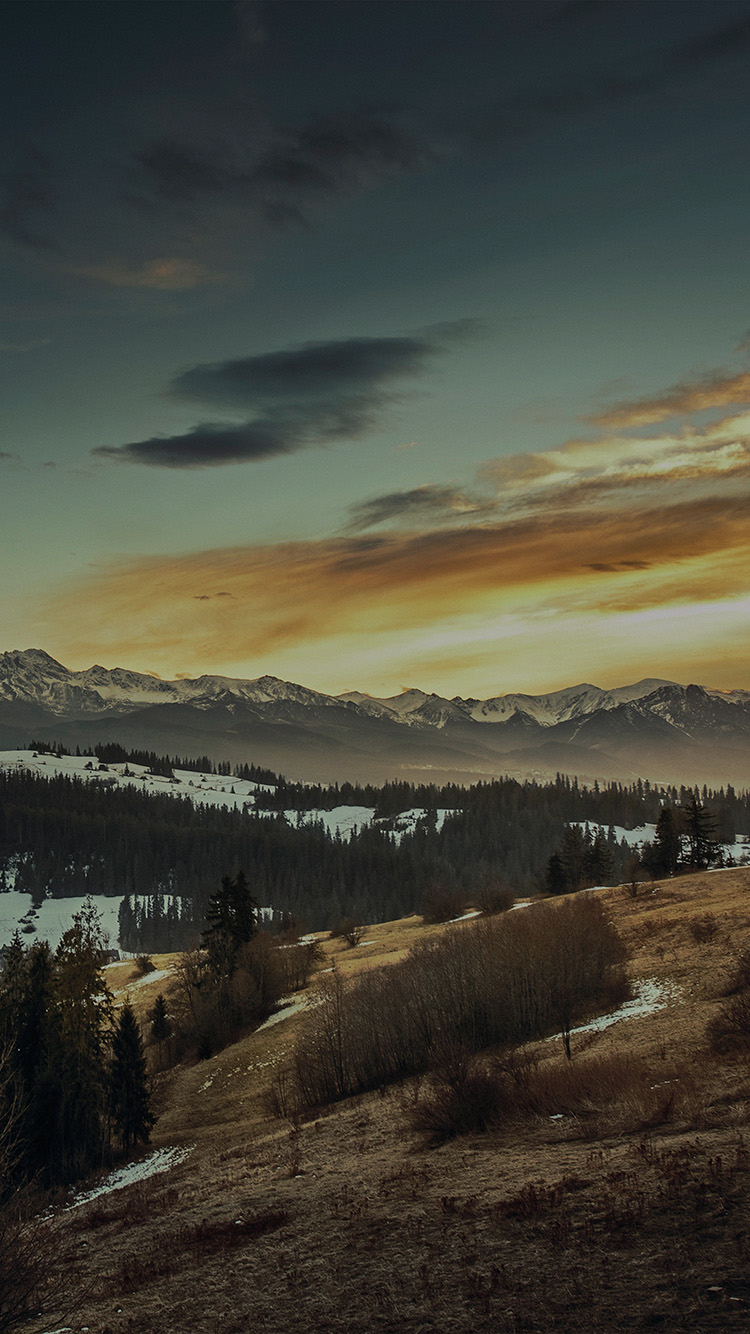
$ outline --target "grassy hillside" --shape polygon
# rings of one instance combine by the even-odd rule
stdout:
[[[306,1020],[298,1007],[210,1059],[158,1076],[154,1149],[183,1145],[192,1151],[169,1171],[97,1198],[61,1216],[82,1297],[67,1326],[103,1334],[268,1331],[486,1331],[746,1329],[750,1316],[750,1076],[745,1049],[715,1052],[706,1031],[721,1009],[741,952],[750,950],[750,870],[737,868],[668,881],[633,898],[622,887],[597,891],[630,951],[630,974],[636,985],[652,980],[662,1008],[628,1017],[598,1032],[573,1032],[570,1064],[558,1039],[536,1044],[534,1071],[514,1070],[520,1096],[494,1129],[429,1147],[414,1115],[433,1095],[425,1078],[336,1104],[292,1122],[271,1115],[268,1090]],[[399,960],[416,941],[463,928],[427,927],[414,918],[367,928],[359,947],[325,939],[323,970],[334,964],[344,977]],[[131,963],[110,969],[110,984],[144,1013],[170,978],[138,981]],[[317,975],[305,993],[312,1002],[325,974]],[[173,962],[166,956],[153,958],[160,971]]]

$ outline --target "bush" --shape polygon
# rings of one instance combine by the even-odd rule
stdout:
[[[715,917],[712,913],[708,912],[702,915],[695,915],[689,921],[688,925],[691,934],[696,943],[707,943],[714,939],[718,931],[718,924]]]
[[[658,1079],[646,1063],[627,1056],[588,1057],[574,1063],[560,1060],[539,1062],[514,1052],[487,1065],[471,1059],[458,1049],[432,1074],[425,1094],[418,1098],[410,1111],[410,1121],[433,1145],[465,1133],[482,1133],[501,1124],[537,1116],[545,1119],[561,1116],[575,1119],[578,1132],[596,1137],[603,1133],[651,1129],[670,1120],[693,1099],[694,1089],[689,1070],[659,1064]]]
[[[154,971],[155,967],[149,955],[143,954],[136,956],[135,963],[136,970],[140,976],[145,976]]]
[[[466,1047],[455,1046],[442,1054],[438,1068],[432,1075],[430,1091],[427,1097],[416,1100],[411,1112],[412,1125],[425,1135],[429,1143],[438,1144],[459,1135],[487,1131],[500,1121],[503,1108],[503,1082],[497,1074],[472,1063]]]
[[[498,877],[487,875],[480,878],[475,897],[477,907],[486,915],[494,915],[509,910],[515,901],[515,897],[511,888]]]
[[[438,880],[429,885],[425,891],[420,908],[420,913],[425,923],[432,924],[448,922],[460,916],[464,910],[466,894],[458,885],[447,880]]]
[[[284,994],[301,990],[306,986],[312,973],[323,957],[323,952],[318,940],[284,945],[279,948],[279,960],[282,972]]]
[[[716,1052],[723,1053],[744,1049],[750,1046],[750,989],[746,988],[733,995],[710,1022],[707,1031],[710,1044]]]
[[[330,931],[330,939],[337,939],[342,938],[346,940],[350,947],[354,947],[359,944],[364,931],[364,927],[358,919],[350,918],[345,918],[333,926]]]
[[[324,980],[319,1005],[308,1015],[295,1049],[293,1076],[298,1107],[319,1105],[430,1069],[447,1043],[475,1053],[493,1045],[513,1045],[560,1030],[569,1036],[572,1021],[623,998],[628,990],[623,969],[625,953],[619,937],[595,898],[583,896],[498,919],[488,918],[452,929],[440,938],[417,945],[402,962],[377,968],[345,984],[337,973]]]
[[[260,931],[237,950],[232,971],[218,976],[212,972],[203,951],[188,952],[181,957],[177,973],[183,1004],[176,1035],[175,1052],[181,1054],[193,1046],[200,1060],[209,1057],[245,1032],[253,1029],[271,1014],[285,992],[288,975],[284,957],[293,951],[280,950],[272,937]]]

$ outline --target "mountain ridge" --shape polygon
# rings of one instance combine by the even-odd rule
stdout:
[[[586,682],[544,694],[513,692],[484,699],[447,697],[413,688],[384,699],[355,690],[333,696],[268,674],[251,680],[212,674],[170,681],[121,667],[69,670],[41,648],[0,653],[0,745],[27,743],[31,726],[69,745],[110,739],[186,755],[206,753],[217,759],[251,760],[306,780],[402,778],[432,770],[438,780],[455,774],[457,781],[474,781],[503,773],[536,778],[561,770],[587,778],[649,777],[657,781],[750,783],[750,691],[715,689],[650,677],[608,690]]]

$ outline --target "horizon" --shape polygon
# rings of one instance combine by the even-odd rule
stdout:
[[[35,642],[72,670],[109,662],[165,680],[216,674],[250,681],[267,674],[333,695],[356,689],[382,700],[414,687],[449,698],[548,693],[595,680],[604,690],[646,678],[701,683],[714,690],[750,689],[750,294],[745,220],[750,200],[743,150],[750,134],[750,0],[632,0],[628,6],[572,0],[397,0],[305,0],[93,5],[74,0],[2,0],[4,24],[0,193],[0,596],[4,611],[0,650]]]
[[[266,678],[316,691],[334,698],[347,694],[358,694],[371,699],[397,698],[408,693],[438,694],[413,683],[409,685],[402,685],[391,697],[376,696],[355,686],[336,692],[309,686],[305,681],[290,681],[270,673],[264,673],[256,677],[240,677],[218,672],[202,673],[197,676],[180,673],[173,677],[162,676],[155,672],[142,671],[120,662],[108,667],[101,663],[90,663],[83,667],[72,667],[56,658],[45,649],[35,646],[24,649],[0,650],[0,656],[42,654],[67,671],[77,674],[100,668],[108,672],[121,671],[131,672],[171,685],[194,682],[207,677],[220,677],[252,684]],[[693,685],[719,693],[730,693],[739,687],[725,689],[703,682],[681,682],[648,675],[637,680],[605,685],[590,681],[577,681],[542,692],[535,692],[536,695],[554,695],[578,689],[592,689],[606,691],[629,689],[646,684],[663,685],[675,685],[683,689]],[[486,698],[501,698],[518,695],[532,695],[529,691],[509,689]],[[455,694],[444,698],[470,698]]]

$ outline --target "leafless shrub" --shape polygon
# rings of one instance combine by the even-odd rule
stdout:
[[[347,917],[338,922],[330,931],[330,937],[333,939],[342,938],[348,943],[350,947],[354,947],[360,943],[364,930],[364,926],[358,919]]]
[[[624,868],[625,878],[625,884],[630,897],[636,898],[647,875],[646,871],[637,852],[633,852],[627,857]]]
[[[461,887],[450,880],[441,878],[433,881],[425,890],[420,908],[420,913],[425,923],[432,924],[450,921],[462,914],[465,904],[466,893]]]
[[[515,896],[511,888],[499,877],[489,871],[480,877],[474,897],[478,908],[486,915],[493,915],[504,912],[511,908],[515,900]]]
[[[431,1078],[429,1093],[414,1105],[411,1112],[411,1123],[434,1145],[459,1135],[474,1132],[484,1132],[500,1121],[503,1104],[503,1081],[493,1073],[472,1062],[466,1047],[454,1046],[444,1052],[439,1065]]]
[[[134,965],[139,976],[145,976],[154,971],[155,971],[155,966],[149,955],[143,954],[136,956]]]
[[[197,950],[182,954],[176,972],[178,998],[183,1002],[176,1016],[174,1050],[178,1058],[192,1050],[201,1059],[206,1059],[243,1033],[255,1027],[271,1014],[286,989],[287,973],[284,957],[292,951],[280,950],[272,937],[261,931],[238,951],[233,971],[218,977],[209,969],[205,952]]]
[[[688,925],[691,934],[695,942],[700,944],[707,943],[714,939],[718,931],[718,924],[714,914],[708,912],[701,915],[695,915],[690,918]]]
[[[524,1121],[531,1117],[572,1119],[579,1135],[652,1129],[669,1121],[690,1106],[695,1092],[689,1070],[677,1067],[659,1070],[658,1079],[646,1063],[618,1054],[572,1062],[520,1062],[512,1056],[483,1064],[458,1051],[431,1076],[426,1095],[411,1109],[410,1123],[433,1144],[460,1134],[483,1132],[503,1122]]]
[[[750,989],[745,989],[731,996],[719,1012],[710,1022],[707,1029],[707,1035],[711,1046],[717,1053],[725,1053],[745,1049],[750,1045]]]
[[[283,990],[284,994],[301,990],[307,985],[313,972],[322,960],[324,951],[317,940],[303,943],[292,943],[279,950],[279,963],[283,977]]]
[[[746,950],[738,952],[731,971],[725,980],[719,994],[724,997],[734,996],[750,988],[750,951]]]
[[[514,1045],[559,1029],[569,1034],[574,1019],[627,994],[623,945],[596,898],[584,896],[508,917],[483,919],[416,946],[403,962],[375,969],[347,984],[336,974],[324,981],[320,1005],[310,1014],[297,1044],[294,1061],[295,1096],[298,1107],[319,1105],[431,1069],[445,1044],[458,1044],[473,1053],[494,1045]]]

